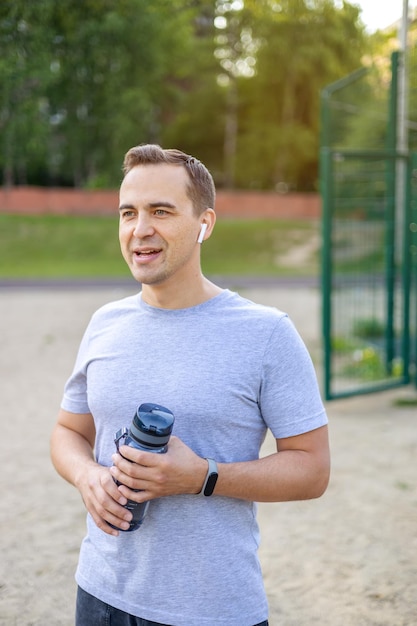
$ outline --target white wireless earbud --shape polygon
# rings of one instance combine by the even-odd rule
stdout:
[[[205,223],[204,222],[201,226],[201,229],[198,237],[197,242],[201,244],[204,240],[205,233],[207,229],[208,225]]]

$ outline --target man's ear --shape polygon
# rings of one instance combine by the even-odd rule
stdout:
[[[214,227],[216,220],[216,215],[214,209],[208,208],[202,213],[200,217],[201,221],[199,234],[197,240],[197,242],[201,244],[204,241],[209,238]]]

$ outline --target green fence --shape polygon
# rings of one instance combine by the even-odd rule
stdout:
[[[391,67],[359,71],[328,87],[322,94],[322,124],[321,173],[323,208],[323,324],[325,395],[327,399],[374,391],[407,384],[415,377],[417,342],[416,336],[417,182],[417,160],[416,155],[396,151],[397,133],[398,54],[394,53]]]
[[[412,354],[410,371],[414,373],[415,384],[417,388],[417,152],[413,152],[411,160],[410,175],[409,179],[410,187],[409,191],[410,195],[409,245],[411,263],[410,278],[410,288],[409,292],[410,298],[410,316],[409,318]]]

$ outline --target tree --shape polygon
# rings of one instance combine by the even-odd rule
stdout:
[[[0,76],[4,86],[0,122],[8,130],[3,134],[2,157],[4,182],[13,182],[25,161],[29,182],[35,174],[39,177],[36,165],[37,157],[29,146],[40,147],[45,179],[51,182],[86,186],[118,184],[120,164],[123,153],[134,143],[158,140],[164,120],[177,105],[187,59],[191,55],[194,35],[193,18],[201,4],[177,0],[119,0],[116,4],[111,0],[86,0],[81,3],[76,0],[40,0],[36,3],[28,3],[24,0],[2,3],[0,10]]]
[[[213,172],[218,185],[268,189],[272,188],[310,190],[315,188],[318,168],[319,98],[321,88],[359,67],[369,39],[359,20],[359,9],[345,1],[336,7],[332,0],[165,0],[59,0],[5,0],[0,5],[0,163],[4,183],[62,184],[89,187],[117,186],[120,180],[120,162],[126,150],[136,143],[151,141],[182,149],[201,158]]]
[[[40,0],[35,4],[11,0],[0,3],[0,81],[2,86],[0,105],[0,164],[2,168],[4,185],[12,185],[15,181],[26,182],[30,175],[30,170],[41,168],[46,156],[46,138],[48,130],[45,118],[45,103],[44,92],[48,79],[48,52],[46,34],[43,25],[49,21],[49,0]]]
[[[181,74],[181,64],[187,52],[190,38],[190,15],[179,0],[154,0],[151,4],[145,0],[121,0],[116,4],[108,0],[97,0],[80,3],[76,0],[66,0],[57,5],[55,28],[58,36],[54,52],[58,70],[55,84],[49,98],[56,116],[63,118],[58,123],[66,142],[65,153],[72,166],[72,177],[76,184],[118,184],[120,176],[120,160],[125,151],[135,143],[158,140],[162,123],[169,107],[168,103],[175,104],[176,94],[175,77]]]
[[[238,183],[260,188],[270,188],[311,190],[316,186],[318,163],[319,113],[319,98],[321,89],[328,83],[340,78],[360,66],[365,47],[365,34],[358,20],[359,10],[345,1],[340,9],[328,0],[287,0],[278,4],[269,0],[254,1],[247,0],[246,7],[256,19],[253,29],[253,35],[259,43],[257,55],[255,76],[241,85],[240,126],[237,166]]]

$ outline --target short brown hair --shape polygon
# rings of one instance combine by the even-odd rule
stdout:
[[[187,187],[187,193],[193,204],[194,209],[198,215],[208,208],[214,209],[216,192],[214,182],[212,176],[204,164],[197,159],[177,149],[164,149],[155,144],[143,144],[131,148],[125,155],[122,169],[125,176],[132,168],[138,165],[158,164],[161,163],[179,165],[183,166],[186,170],[188,174],[189,180]]]

